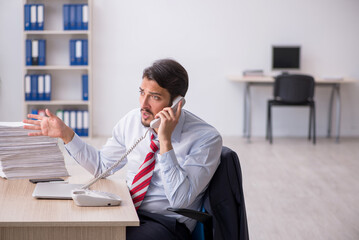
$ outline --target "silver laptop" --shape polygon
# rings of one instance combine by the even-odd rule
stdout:
[[[43,199],[72,199],[72,190],[76,189],[80,189],[80,188],[85,185],[81,184],[76,184],[60,183],[54,182],[56,183],[50,183],[46,182],[48,183],[37,183],[33,193],[32,196],[36,198]]]

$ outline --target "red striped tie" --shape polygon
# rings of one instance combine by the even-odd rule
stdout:
[[[136,210],[138,209],[142,202],[149,186],[153,173],[153,172],[155,165],[155,154],[159,149],[158,145],[153,140],[154,136],[152,133],[151,138],[151,142],[150,146],[152,151],[147,154],[145,160],[139,168],[138,172],[134,178],[130,189],[130,193]]]

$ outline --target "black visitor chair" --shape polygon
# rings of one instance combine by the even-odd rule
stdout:
[[[308,141],[313,137],[313,144],[317,143],[316,142],[315,106],[314,95],[314,91],[315,85],[313,76],[294,74],[287,74],[285,75],[280,75],[275,78],[274,89],[274,99],[268,100],[267,109],[266,134],[266,139],[270,140],[271,145],[273,141],[272,128],[272,107],[275,106],[309,106],[310,110],[309,115],[309,122]]]

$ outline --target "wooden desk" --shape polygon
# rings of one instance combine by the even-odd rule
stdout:
[[[60,240],[73,239],[77,240],[84,239],[88,240],[121,239],[126,239],[126,226],[139,226],[139,221],[128,190],[125,180],[119,178],[115,175],[99,181],[90,188],[117,194],[122,198],[122,203],[120,206],[106,207],[77,207],[72,200],[38,200],[32,197],[32,195],[35,185],[24,179],[20,180],[7,180],[0,177],[0,239],[5,240],[9,239],[14,240],[43,240]],[[71,183],[87,183],[93,177],[79,166],[74,164],[67,167],[69,172],[72,176],[67,179]]]
[[[229,80],[237,82],[241,82],[245,84],[244,95],[244,115],[243,134],[250,142],[251,132],[251,107],[250,86],[272,86],[274,83],[274,77],[268,76],[228,76]],[[336,142],[339,142],[340,134],[341,108],[340,89],[340,84],[351,83],[357,82],[354,79],[340,79],[315,79],[316,86],[328,86],[332,88],[329,105],[328,116],[328,122],[327,137],[331,137],[332,121],[333,116],[332,116],[334,105],[333,107],[334,97],[336,100]]]

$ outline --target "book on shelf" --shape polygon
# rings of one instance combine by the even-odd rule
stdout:
[[[37,26],[37,22],[36,24],[37,18],[37,8],[35,4],[31,4],[30,7],[30,30],[37,30],[36,28]]]
[[[87,101],[88,101],[89,95],[88,80],[88,74],[83,74],[82,77],[82,100]]]
[[[25,76],[25,101],[27,101],[31,100],[31,76],[27,74]]]
[[[39,75],[37,76],[38,86],[37,99],[40,100],[44,100],[45,98],[45,87],[44,89],[45,84],[45,80],[44,75]]]
[[[29,30],[31,29],[30,25],[31,19],[31,8],[30,4],[25,4],[24,7],[24,30]]]
[[[70,176],[65,166],[64,156],[59,148],[57,139],[44,136],[28,136],[28,133],[32,131],[23,128],[24,123],[18,122],[0,122],[0,177],[9,179],[26,178],[24,179],[35,178],[62,177]]]
[[[82,30],[88,30],[89,17],[89,13],[88,4],[83,4],[82,7]]]
[[[66,110],[64,110],[63,113],[63,119],[62,119],[64,123],[68,126],[70,126],[70,111]]]
[[[26,39],[25,44],[25,54],[26,64],[27,66],[31,66],[32,64],[32,41],[30,39]]]
[[[46,114],[45,109],[41,109],[37,111],[39,112],[37,114],[41,116],[46,116]]]
[[[57,110],[56,112],[56,116],[62,120],[64,119],[63,110]]]
[[[38,45],[39,41],[37,40],[30,40],[32,41],[32,45],[31,56],[32,60],[31,65],[39,65],[38,59],[39,53],[39,49]]]
[[[83,46],[83,41],[81,40],[75,40],[75,65],[83,65],[83,49],[82,44]]]
[[[83,122],[83,111],[76,111],[76,119],[75,132],[80,136],[84,136],[83,133],[84,135]]]
[[[82,41],[82,64],[84,65],[88,65],[88,41],[89,40],[85,39],[83,40]]]
[[[52,91],[51,90],[52,82],[52,78],[50,74],[45,74],[44,77],[45,82],[44,89],[44,99],[42,100],[49,101],[51,100],[51,95]]]
[[[70,110],[70,127],[76,132],[77,121],[76,116],[77,118],[77,114],[75,110]]]
[[[38,65],[43,66],[47,65],[46,64],[46,40],[42,39],[38,40]]]
[[[37,100],[38,98],[38,76],[36,75],[31,75],[31,88],[30,97],[31,99],[29,100]]]
[[[37,15],[36,30],[44,30],[44,4],[39,4],[35,5],[37,6]]]
[[[89,112],[87,111],[83,111],[83,129],[82,136],[89,136]]]

